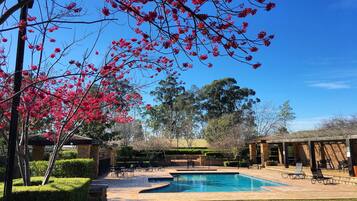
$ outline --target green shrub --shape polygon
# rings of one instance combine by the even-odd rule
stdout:
[[[249,167],[250,164],[249,163],[247,160],[242,160],[240,161],[239,162],[239,167]]]
[[[209,148],[207,147],[179,147],[176,149],[197,149],[206,150]]]
[[[239,162],[237,161],[224,161],[224,166],[227,167],[238,167]]]
[[[165,154],[170,155],[181,155],[185,154],[190,155],[198,154],[202,154],[204,152],[200,149],[169,149],[171,150],[167,150],[166,149]]]
[[[52,174],[55,177],[75,177],[94,178],[95,176],[95,171],[94,173],[95,167],[94,160],[92,159],[68,159],[64,160],[57,160]],[[42,176],[44,175],[47,168],[48,161],[33,161],[31,162],[30,163],[30,168],[32,176]]]
[[[73,159],[77,158],[78,154],[79,153],[75,150],[65,150],[60,152],[59,153],[58,158],[61,159]]]
[[[32,177],[31,179],[34,186],[22,186],[22,179],[18,179],[14,180],[13,195],[11,199],[13,201],[65,201],[86,201],[88,198],[88,191],[90,182],[90,178],[51,178],[48,184],[43,186],[39,185],[43,178],[41,177]],[[4,192],[0,191],[0,201],[4,200],[3,199],[3,193]],[[3,189],[3,183],[0,183],[0,188]]]
[[[163,160],[164,156],[163,152],[162,151],[148,150],[140,150],[142,151],[131,150],[131,148],[125,147],[118,150],[117,161],[119,162],[138,161],[138,162],[143,161]]]
[[[4,167],[0,167],[0,180],[3,181],[5,176],[6,168]]]
[[[241,161],[224,161],[224,166],[227,167],[249,167],[249,165],[248,161],[244,160],[239,160]]]
[[[242,147],[242,148],[239,153],[240,159],[243,159],[247,161],[249,160],[249,148],[247,147]]]
[[[128,146],[126,147],[121,147],[117,152],[117,156],[123,158],[127,158],[129,159],[133,157],[138,153],[137,151],[133,149],[133,147]]]
[[[205,156],[217,158],[225,158],[225,154],[221,152],[217,152],[212,151],[208,152],[205,152]]]

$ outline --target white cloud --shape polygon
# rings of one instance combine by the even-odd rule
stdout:
[[[338,81],[334,82],[333,81],[331,82],[314,82],[309,84],[308,86],[313,87],[327,89],[331,90],[342,89],[350,89],[351,87],[351,85],[349,83],[345,82]]]

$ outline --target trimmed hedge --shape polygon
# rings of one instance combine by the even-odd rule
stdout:
[[[249,167],[249,163],[247,161],[243,160],[239,161],[224,161],[224,166],[227,167]]]
[[[238,161],[224,161],[224,163],[223,163],[225,167],[238,167],[239,163]]]
[[[142,151],[134,150],[132,146],[128,146],[126,147],[121,147],[121,148],[117,150],[117,161],[133,161],[158,160],[162,160],[164,157],[164,155],[201,155],[206,153],[210,153],[207,155],[213,156],[213,155],[217,157],[217,158],[222,157],[225,155],[221,152],[216,151],[216,150],[205,147],[181,147],[165,150],[140,150]]]
[[[95,167],[94,160],[92,159],[68,159],[64,160],[57,160],[52,174],[55,177],[63,177],[65,178],[72,177],[95,178],[95,171],[94,173]],[[42,176],[44,175],[47,168],[48,162],[46,161],[34,161],[30,162],[30,167],[31,175],[34,176]]]
[[[181,155],[185,154],[190,155],[201,154],[203,153],[202,149],[170,149],[165,151],[165,154],[170,155]]]
[[[58,158],[61,159],[73,159],[77,158],[78,154],[78,152],[74,150],[65,150],[60,152],[59,151]]]
[[[205,154],[204,155],[209,157],[220,158],[225,158],[225,154],[221,152],[220,152],[208,151],[210,152],[205,152]]]
[[[239,162],[239,167],[249,167],[249,162],[247,161],[243,160]]]
[[[33,186],[22,186],[22,179],[18,179],[14,180],[13,195],[11,199],[13,201],[74,201],[86,201],[88,198],[88,193],[90,182],[90,178],[51,178],[48,184],[41,187],[42,177],[33,177],[31,178]],[[4,200],[3,199],[3,193],[4,192],[0,191],[0,201]],[[0,183],[0,188],[4,189],[3,188],[4,183]]]

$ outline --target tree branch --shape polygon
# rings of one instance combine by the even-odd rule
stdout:
[[[12,14],[25,5],[30,3],[34,1],[32,0],[22,0],[24,1],[20,1],[5,12],[0,18],[0,25],[4,23]],[[1,1],[0,4],[4,2],[2,1]]]
[[[30,27],[42,24],[49,23],[54,23],[71,24],[93,24],[105,21],[111,21],[118,20],[115,18],[111,18],[109,19],[103,19],[91,21],[72,21],[54,20],[48,20],[32,24],[28,24],[27,27]],[[4,29],[0,29],[0,32],[8,31],[13,30],[19,28],[19,26],[15,26],[15,27],[6,28]]]

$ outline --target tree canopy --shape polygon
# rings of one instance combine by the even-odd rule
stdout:
[[[216,80],[209,84],[204,86],[200,91],[200,95],[201,107],[203,111],[203,115],[205,120],[213,119],[218,118],[225,114],[237,113],[243,113],[247,109],[249,110],[253,105],[255,103],[261,101],[257,98],[253,98],[256,92],[252,89],[246,88],[242,88],[238,86],[237,81],[233,78],[223,78],[225,79]]]

